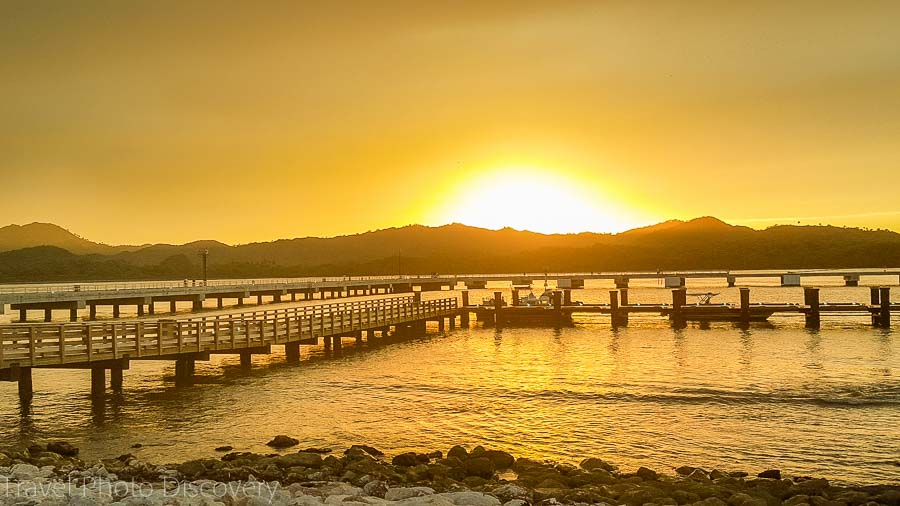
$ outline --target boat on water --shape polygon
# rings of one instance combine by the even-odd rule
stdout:
[[[681,311],[682,317],[687,320],[696,321],[742,321],[742,316],[741,308],[733,304],[725,303],[716,303],[712,302],[712,298],[720,294],[717,293],[707,292],[707,293],[686,294],[699,300],[695,303],[682,306]],[[749,310],[749,321],[765,321],[775,312],[770,308],[750,305]]]

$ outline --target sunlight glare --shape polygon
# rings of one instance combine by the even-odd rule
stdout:
[[[574,233],[586,231],[617,232],[630,228],[633,224],[596,184],[574,179],[568,179],[557,173],[529,168],[514,167],[492,171],[476,176],[458,187],[449,200],[438,213],[437,220],[444,223],[455,222],[490,229],[498,229],[506,227],[543,233]]]

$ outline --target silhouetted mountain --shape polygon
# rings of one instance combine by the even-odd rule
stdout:
[[[113,254],[132,247],[120,246],[116,247],[98,243],[92,242],[74,234],[63,228],[53,224],[36,222],[25,225],[11,225],[0,228],[0,252],[40,246],[55,246],[77,254]]]
[[[614,235],[590,233],[574,234],[545,234],[507,229],[494,231],[457,224],[435,227],[414,225],[330,238],[302,238],[233,246],[213,241],[200,241],[182,245],[155,245],[104,255],[76,255],[58,248],[33,248],[0,254],[0,281],[88,280],[93,279],[175,279],[199,277],[199,251],[209,249],[210,277],[257,277],[404,274],[501,272],[666,270],[871,267],[900,266],[900,233],[825,226],[778,226],[762,230],[730,225],[712,217],[683,221],[675,220]]]

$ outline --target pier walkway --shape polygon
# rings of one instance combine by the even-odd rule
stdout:
[[[395,332],[413,329],[424,330],[426,321],[438,321],[441,329],[448,318],[452,328],[459,311],[456,297],[422,301],[418,294],[264,310],[236,312],[231,314],[197,315],[182,318],[74,324],[0,325],[0,380],[18,381],[20,398],[30,400],[33,391],[31,374],[32,368],[83,368],[92,370],[92,393],[99,395],[105,391],[106,371],[110,369],[112,388],[121,388],[122,374],[132,360],[167,360],[176,362],[176,384],[190,384],[196,360],[209,360],[210,354],[239,354],[243,367],[249,367],[252,354],[270,354],[272,345],[284,345],[288,362],[300,362],[300,345],[317,345],[322,339],[327,349],[339,350],[343,338],[354,338],[360,342],[365,331],[370,338],[377,331],[383,335],[392,328]]]

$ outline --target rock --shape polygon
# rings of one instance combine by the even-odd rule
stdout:
[[[503,503],[503,506],[528,506],[528,502],[524,500],[518,499],[513,499]]]
[[[648,468],[641,466],[635,474],[642,479],[648,481],[658,481],[659,477],[658,473]]]
[[[691,475],[697,468],[689,466],[681,466],[677,468],[676,467],[675,471],[678,475],[687,476]]]
[[[732,471],[734,472],[729,472],[728,475],[733,478],[743,478],[748,476],[750,475],[746,472],[742,471]]]
[[[616,472],[616,467],[598,458],[589,458],[582,461],[579,465],[581,468],[587,471],[591,471],[595,469],[600,469],[604,470],[608,472]]]
[[[383,498],[389,488],[388,488],[387,484],[380,480],[372,480],[364,485],[363,488],[364,493],[369,496],[379,497]]]
[[[800,494],[791,497],[783,502],[783,506],[799,506],[805,504],[809,504],[810,497],[807,495]]]
[[[698,494],[684,490],[675,490],[671,492],[671,497],[676,500],[678,504],[691,504],[700,501],[700,497]]]
[[[220,446],[215,448],[214,450],[218,452],[230,452],[234,449],[232,448],[234,447],[226,445],[224,446]]]
[[[488,479],[492,477],[496,468],[493,461],[486,457],[470,457],[463,462],[465,472],[467,476],[474,476]]]
[[[53,452],[63,456],[70,457],[74,457],[78,455],[79,449],[67,442],[61,441],[56,441],[48,443],[47,447],[47,451]]]
[[[308,453],[328,454],[333,451],[329,448],[322,448],[310,447],[299,451],[307,454]],[[368,447],[369,448],[377,452],[374,448]]]
[[[503,501],[517,500],[515,499],[526,501],[530,499],[531,495],[527,489],[515,484],[510,483],[501,485],[491,490],[491,494]]]
[[[388,501],[398,501],[414,497],[419,497],[428,495],[432,495],[436,492],[428,487],[398,487],[394,488],[388,488],[384,495],[384,499]]]
[[[30,480],[41,476],[41,470],[36,466],[29,464],[14,464],[10,470],[10,476],[19,481]]]
[[[345,455],[352,450],[360,450],[365,453],[374,457],[383,457],[384,453],[377,449],[373,447],[366,445],[361,445],[353,444],[349,449],[345,451]]]
[[[759,473],[757,476],[761,478],[780,480],[781,478],[781,471],[776,469],[770,469]]]
[[[639,506],[648,503],[655,503],[656,499],[660,497],[660,491],[650,487],[636,487],[623,493],[618,499],[628,505],[634,505]]]
[[[323,464],[323,460],[320,454],[304,452],[297,453],[284,455],[275,458],[275,464],[282,468],[300,467],[313,468],[320,468]]]
[[[695,468],[687,477],[688,479],[702,483],[711,481],[708,475],[703,469]]]
[[[696,506],[727,506],[727,503],[717,497],[709,497],[693,504]]]
[[[138,449],[143,447],[144,446],[140,443],[135,443],[130,447],[133,449]]]
[[[284,435],[277,435],[270,441],[266,445],[275,448],[285,448],[298,445],[300,443],[297,439]]]
[[[467,450],[461,446],[457,445],[449,450],[447,454],[447,458],[456,458],[462,461],[469,457]]]
[[[717,469],[714,469],[708,473],[710,474],[708,475],[711,480],[715,480],[722,479],[730,477],[729,475]]]
[[[828,480],[824,479],[808,479],[795,484],[793,488],[797,494],[812,496],[815,495],[821,495],[830,487]]]
[[[409,467],[414,466],[420,463],[417,457],[417,454],[413,452],[408,452],[396,456],[393,458],[391,463],[396,466],[400,466]]]
[[[438,460],[443,458],[443,454],[440,450],[436,450],[425,455],[430,459]]]
[[[745,493],[736,493],[730,496],[727,501],[730,506],[767,506],[767,502],[765,499],[753,497]]]
[[[501,504],[499,500],[495,497],[478,492],[470,491],[465,491],[463,492],[453,492],[440,494],[439,496],[448,500],[454,505],[463,506],[500,506]]]
[[[511,468],[515,462],[515,458],[507,452],[496,450],[488,450],[484,452],[482,456],[491,460],[494,464],[495,469],[500,470]]]

